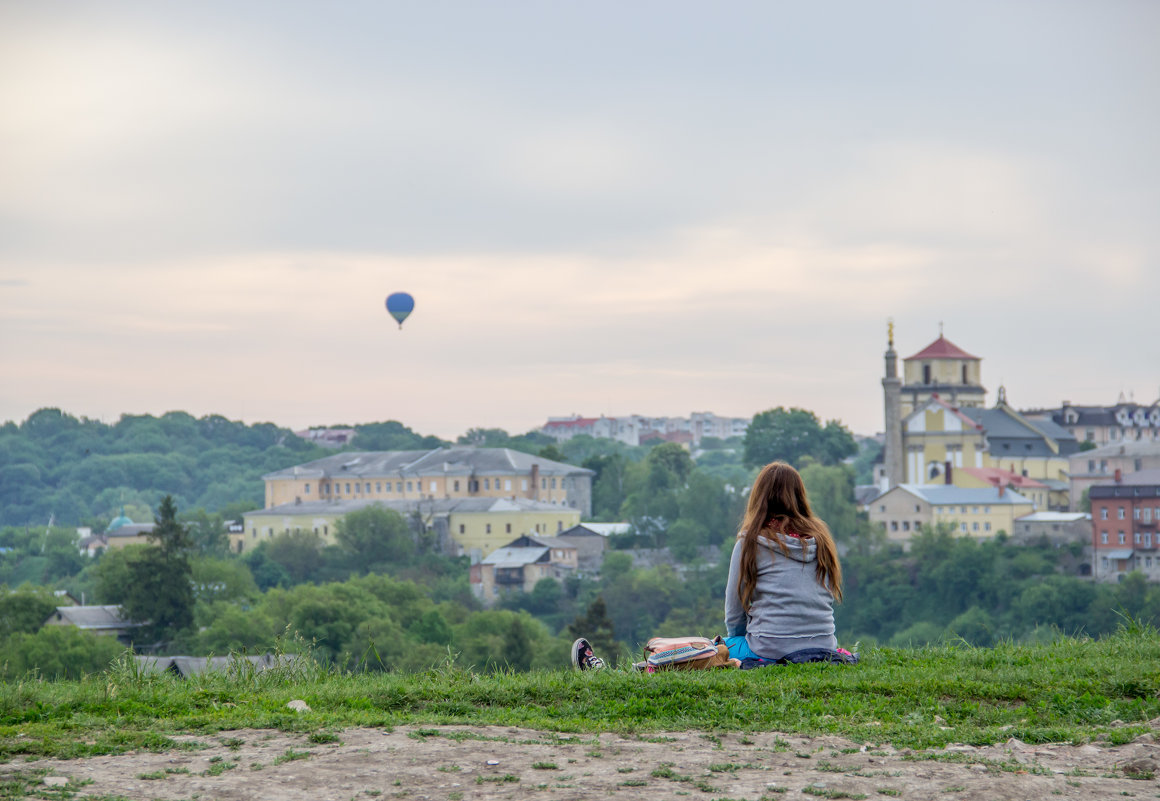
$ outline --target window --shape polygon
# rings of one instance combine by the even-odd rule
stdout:
[[[542,478],[541,481],[541,489],[546,489],[547,487],[547,482],[546,478]]]
[[[430,481],[429,484],[429,491],[433,493],[436,491],[436,487],[437,485],[435,481]]]
[[[556,478],[552,478],[550,482],[550,485],[552,489],[556,489],[557,487],[557,480]]]
[[[460,534],[464,534],[465,532],[465,525],[463,524],[459,524],[458,528]]]
[[[1118,544],[1126,544],[1125,532],[1119,530],[1118,535]]]
[[[1104,520],[1108,519],[1108,508],[1104,507],[1100,509],[1100,519]]]
[[[989,514],[991,511],[991,507],[989,506],[985,506],[984,509],[984,513],[985,513]]]
[[[988,532],[991,531],[991,523],[989,522],[985,522],[984,525],[984,530]]]
[[[324,536],[328,536],[328,525],[324,525],[323,528],[323,534]]]
[[[966,506],[962,506],[961,508],[960,506],[960,513],[964,514],[968,511]]]
[[[898,531],[899,529],[898,522],[896,521],[890,521],[891,530],[894,531]]]
[[[1143,507],[1142,512],[1143,520],[1146,522],[1150,522],[1152,518],[1152,509],[1149,507]]]
[[[1138,545],[1142,545],[1142,536],[1140,532],[1134,532],[1134,542]]]
[[[972,525],[972,529],[975,531],[979,531],[979,523],[975,521]]]
[[[527,491],[528,487],[528,479],[521,479],[521,491]],[[508,489],[510,489],[511,484],[509,480],[505,482]]]
[[[902,525],[902,531],[908,531],[910,530],[909,521],[903,521],[901,525]]]
[[[458,480],[454,480],[453,485],[453,490],[457,493],[460,489],[460,481]]]
[[[413,482],[409,481],[407,482],[406,483],[406,491],[411,492],[413,488]]]
[[[1118,507],[1118,519],[1125,519],[1125,508],[1121,506],[1122,507]]]
[[[886,509],[885,505],[880,505],[880,511],[881,513],[885,513]]]
[[[915,507],[915,512],[921,512],[921,508],[920,505],[916,504]]]
[[[345,484],[345,493],[347,494],[351,494],[351,486],[349,482]]]
[[[489,522],[485,527],[485,533],[491,534],[491,525]]]
[[[1088,471],[1090,472],[1094,472],[1095,470],[1095,461],[1093,460],[1089,460],[1088,463]]]
[[[563,529],[563,522],[558,520],[557,525],[557,532],[561,532]]]
[[[304,493],[306,494],[310,494],[311,490],[310,489],[310,483],[305,483],[304,488]]]
[[[484,490],[490,490],[490,479],[485,478],[483,482],[483,486]]]
[[[1104,531],[1105,532],[1101,532],[1101,544],[1107,544],[1108,542],[1108,532]]]
[[[931,368],[930,364],[922,364],[923,384],[931,384]]]
[[[979,508],[978,506],[974,506],[973,508],[972,506],[972,513],[978,514],[977,513],[979,512]]]
[[[370,482],[366,482],[365,487],[365,492],[369,494],[371,491],[371,484]]]
[[[967,527],[967,523],[964,522],[960,524],[960,528],[962,532],[967,532],[968,528]]]
[[[510,479],[505,479],[505,491],[511,491],[512,485],[512,483]]]
[[[506,523],[505,526],[505,533],[511,533],[511,523]]]
[[[962,384],[968,384],[968,368],[966,364],[963,363],[961,373],[962,371]]]
[[[381,493],[382,489],[381,484],[381,482],[375,482],[375,489],[376,493]]]

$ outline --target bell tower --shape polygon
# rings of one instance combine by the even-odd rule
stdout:
[[[879,489],[884,492],[905,481],[902,433],[901,404],[901,395],[902,381],[898,375],[897,366],[897,353],[894,348],[893,335],[893,319],[888,321],[888,347],[885,353],[885,373],[882,383],[884,395],[885,427],[885,438],[883,455],[884,463],[884,475],[882,480],[885,485]]]

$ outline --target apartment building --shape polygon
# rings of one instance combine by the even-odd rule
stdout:
[[[1114,581],[1131,571],[1140,571],[1151,581],[1160,581],[1160,468],[1128,474],[1116,472],[1110,482],[1093,485],[1088,493],[1091,503],[1093,557],[1092,571],[1097,580]]]

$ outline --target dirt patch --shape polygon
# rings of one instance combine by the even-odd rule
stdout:
[[[1150,734],[1118,747],[1056,745],[1030,746],[1015,740],[981,749],[960,744],[922,752],[859,744],[833,737],[810,738],[772,733],[700,733],[564,735],[511,728],[449,726],[352,729],[310,737],[262,730],[227,732],[208,737],[177,737],[180,749],[163,753],[135,753],[78,760],[48,760],[0,765],[0,776],[21,772],[40,785],[66,777],[77,795],[117,795],[132,799],[278,799],[314,801],[380,798],[441,799],[604,798],[614,796],[671,799],[688,796],[712,799],[897,798],[910,799],[1012,799],[1158,797],[1160,749]]]

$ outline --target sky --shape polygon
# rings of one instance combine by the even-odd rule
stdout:
[[[774,406],[801,406],[867,435],[882,429],[881,377],[888,317],[902,357],[919,351],[940,333],[980,358],[990,403],[1001,383],[1016,408],[1115,402],[1120,394],[1151,403],[1160,393],[1160,5],[1149,0],[953,2],[336,2],[62,3],[0,3],[0,420],[20,421],[42,406],[112,422],[122,415],[180,410],[294,427],[393,420],[450,439],[475,426],[525,432],[558,415],[751,415]],[[417,307],[401,331],[384,311],[386,294],[410,291]]]

